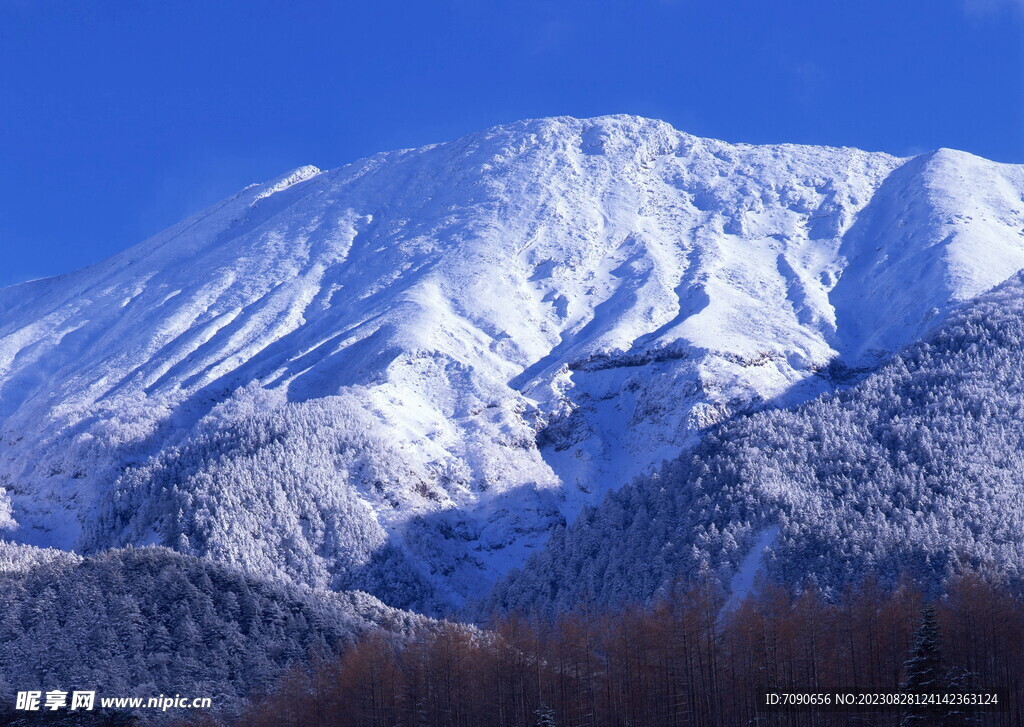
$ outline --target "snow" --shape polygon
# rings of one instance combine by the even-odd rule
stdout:
[[[764,560],[782,529],[776,525],[763,529],[756,537],[753,545],[741,563],[730,583],[730,596],[723,609],[723,614],[736,609],[754,589],[758,576],[762,570]]]
[[[820,372],[838,356],[850,367],[867,366],[919,336],[952,309],[1024,267],[1024,170],[945,150],[908,159],[844,148],[742,145],[689,136],[662,122],[625,115],[582,120],[562,117],[514,123],[422,149],[383,153],[329,172],[306,166],[251,188],[106,261],[70,274],[0,289],[0,486],[8,490],[19,541],[81,549],[124,471],[176,446],[220,403],[251,385],[280,391],[284,407],[343,394],[359,400],[379,432],[435,490],[430,498],[402,490],[385,503],[367,482],[353,482],[370,513],[400,548],[416,523],[435,518],[466,534],[463,540],[436,535],[436,554],[408,546],[427,578],[453,602],[472,596],[546,540],[550,528],[696,441],[703,428],[752,405],[803,400],[833,386]],[[88,541],[92,549],[116,543],[114,532]]]

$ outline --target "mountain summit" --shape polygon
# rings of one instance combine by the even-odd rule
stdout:
[[[514,123],[420,149],[383,153],[328,172],[307,166],[241,193],[103,262],[66,275],[0,289],[0,521],[13,541],[91,552],[124,545],[156,544],[321,587],[366,589],[392,604],[437,611],[479,595],[582,508],[697,442],[705,428],[752,407],[800,402],[842,384],[935,327],[953,310],[1024,268],[1024,169],[945,149],[908,159],[844,148],[743,145],[693,137],[657,120],[610,115],[583,121],[564,117]]]

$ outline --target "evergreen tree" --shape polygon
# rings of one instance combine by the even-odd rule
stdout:
[[[905,675],[902,687],[903,691],[912,694],[926,694],[941,693],[946,685],[941,651],[939,625],[934,607],[929,604],[924,608],[920,624],[916,632],[910,656],[905,663]],[[912,705],[907,710],[901,723],[901,727],[917,727],[921,725],[936,725],[936,709],[923,705]]]
[[[556,727],[556,723],[554,710],[543,703],[535,712],[537,719],[534,724],[535,727]]]

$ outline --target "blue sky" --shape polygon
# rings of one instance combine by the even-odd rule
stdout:
[[[862,0],[848,3],[777,0],[618,0],[394,0],[320,2],[91,0],[0,0],[0,285],[65,272],[110,255],[252,182],[309,162],[328,169],[380,150],[442,141],[491,125],[527,117],[627,113],[659,117],[688,132],[735,141],[832,144],[909,154],[947,145],[1001,161],[1024,162],[1024,0]]]

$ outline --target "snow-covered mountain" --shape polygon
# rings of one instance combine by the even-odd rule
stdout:
[[[1016,274],[995,289],[960,307],[941,325],[853,385],[790,408],[767,409],[737,416],[705,434],[700,443],[650,476],[639,477],[553,536],[546,547],[497,583],[481,612],[487,615],[506,609],[528,613],[566,611],[587,600],[614,607],[668,593],[680,582],[701,581],[709,575],[731,592],[734,604],[761,578],[796,588],[810,584],[830,598],[869,576],[888,590],[907,576],[936,595],[965,572],[982,573],[1020,593],[1024,591],[1024,429],[1024,274]]]
[[[1024,169],[945,150],[906,159],[849,149],[731,144],[687,135],[660,121],[613,115],[587,120],[560,118],[514,123],[422,149],[384,153],[326,173],[308,166],[241,193],[104,262],[70,274],[0,289],[0,517],[15,541],[91,552],[128,544],[158,544],[321,587],[367,589],[392,604],[436,610],[479,594],[586,505],[693,444],[705,427],[761,402],[795,403],[830,389],[852,370],[866,369],[941,322],[948,311],[1024,269]]]

